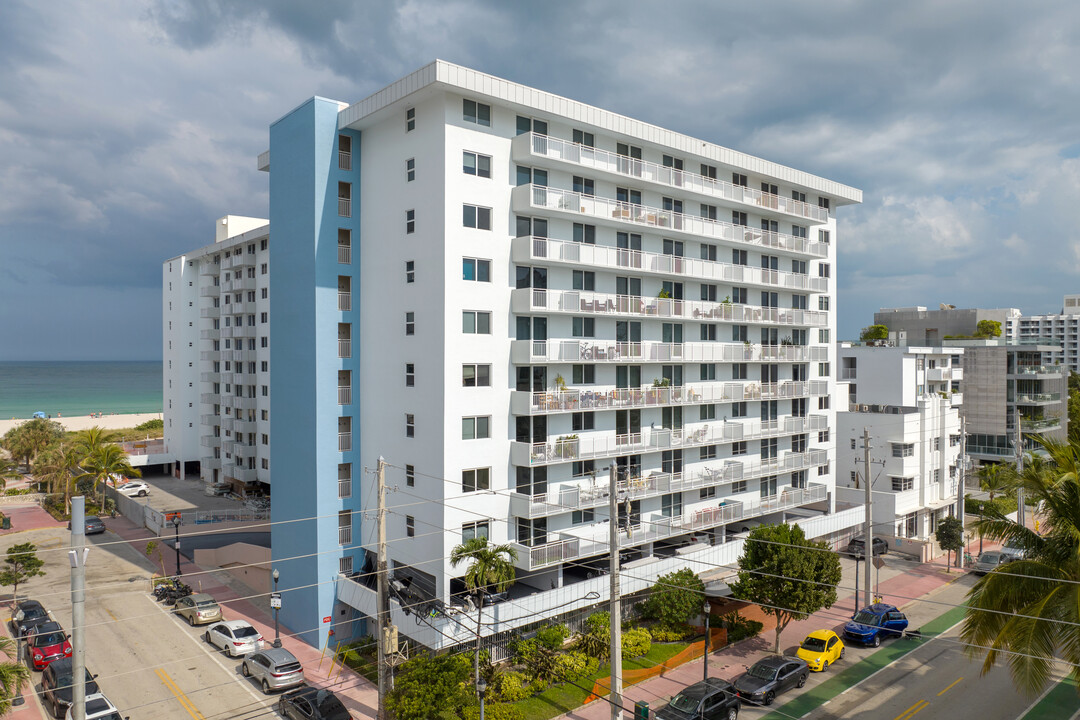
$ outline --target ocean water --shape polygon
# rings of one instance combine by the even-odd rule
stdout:
[[[0,419],[28,418],[38,410],[54,417],[87,415],[94,412],[109,413],[137,413],[162,412],[162,362],[44,362],[0,362]]]

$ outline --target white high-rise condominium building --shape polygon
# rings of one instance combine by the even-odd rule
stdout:
[[[182,479],[197,461],[203,482],[230,486],[239,494],[268,492],[270,486],[269,309],[269,244],[267,220],[229,215],[216,222],[215,243],[163,262],[163,324],[165,453],[174,460],[173,473]]]
[[[1025,341],[1039,341],[1047,345],[1056,346],[1060,345],[1060,349],[1051,352],[1051,363],[1055,365],[1063,365],[1071,372],[1080,372],[1080,295],[1072,294],[1063,296],[1062,312],[1056,314],[1034,315],[1025,315],[1018,320],[1019,338]]]
[[[833,512],[833,348],[835,321],[836,209],[862,200],[860,190],[450,63],[435,62],[353,105],[314,98],[270,125],[270,149],[258,159],[270,178],[271,281],[275,309],[271,347],[273,557],[286,589],[281,621],[316,644],[347,639],[374,613],[374,594],[363,582],[375,550],[373,471],[386,458],[388,549],[391,570],[413,600],[444,611],[421,622],[392,610],[399,631],[433,648],[470,640],[475,625],[445,617],[460,610],[467,564],[451,565],[451,550],[465,539],[481,536],[516,549],[517,581],[509,598],[484,611],[483,634],[500,632],[586,607],[607,596],[606,579],[591,579],[608,552],[608,466],[622,468],[621,547],[632,564],[622,584],[627,593],[680,566],[704,572],[735,560],[747,524],[798,519],[811,536],[830,537],[858,521],[859,513]]]

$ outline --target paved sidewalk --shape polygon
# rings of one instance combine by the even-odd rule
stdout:
[[[925,597],[930,593],[966,575],[964,571],[953,568],[950,573],[945,571],[945,557],[928,564],[887,558],[900,567],[897,573],[884,573],[877,589],[884,601],[902,608]],[[712,653],[709,657],[709,676],[732,680],[760,659],[772,654],[775,623],[768,615],[748,609],[739,611],[745,617],[751,617],[765,623],[762,633],[757,637]],[[802,621],[793,621],[785,629],[781,638],[781,653],[794,654],[803,638],[813,630],[827,628],[841,634],[843,626],[863,603],[856,601],[850,579],[852,562],[848,561],[844,578],[838,591],[838,601],[829,609],[823,610]],[[703,665],[700,659],[685,664],[661,676],[624,689],[624,707],[632,708],[636,701],[648,702],[653,712],[663,706],[669,698],[687,686],[703,679]],[[559,717],[569,720],[609,720],[610,705],[601,699]],[[992,549],[997,546],[984,542],[984,549]],[[974,550],[979,548],[976,540]]]
[[[315,687],[332,689],[355,718],[375,718],[377,706],[377,687],[347,667],[343,669],[337,665],[331,668],[329,653],[324,658],[320,650],[292,637],[292,631],[281,625],[280,630],[283,647],[293,653],[303,665],[307,683]],[[223,606],[227,619],[245,619],[258,629],[268,643],[274,639],[273,617],[268,608],[268,592],[252,598],[243,586],[229,578],[224,571],[208,571],[196,565],[188,557],[181,555],[181,569],[187,582],[198,591],[210,593]],[[153,534],[122,517],[105,519],[107,527],[142,553],[147,540],[158,539]],[[166,568],[171,572],[174,568],[171,548],[166,557]]]

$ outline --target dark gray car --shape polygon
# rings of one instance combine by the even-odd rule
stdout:
[[[986,551],[981,553],[972,567],[973,573],[982,575],[992,571],[1000,566],[1012,561],[1016,558],[1009,554],[1001,551]]]
[[[56,719],[61,720],[72,703],[73,693],[73,660],[69,658],[60,658],[50,663],[43,671],[41,682],[41,694],[42,704],[49,708]],[[85,696],[100,692],[98,686],[90,672],[84,669],[85,675]]]
[[[687,687],[671,699],[666,707],[660,710],[656,716],[657,720],[736,720],[741,703],[731,684],[719,678],[710,678]]]
[[[749,668],[747,672],[737,678],[734,683],[734,688],[742,700],[757,705],[770,705],[777,695],[793,687],[803,688],[809,675],[809,668],[806,662],[800,658],[789,656],[770,656],[759,661]]]

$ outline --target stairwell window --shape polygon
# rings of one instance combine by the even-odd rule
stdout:
[[[410,158],[406,160],[406,170],[407,182],[411,182],[415,180],[415,158]]]
[[[415,229],[415,209],[406,210],[406,234],[410,234],[414,233]]]
[[[415,334],[415,312],[405,312],[405,335],[410,336]]]
[[[462,440],[483,439],[490,438],[490,416],[462,417]]]
[[[406,437],[411,438],[415,437],[415,418],[414,414],[405,414],[406,422]]]
[[[415,365],[412,363],[406,363],[405,368],[405,387],[414,387],[415,383]]]
[[[406,132],[410,132],[414,130],[416,125],[416,121],[415,108],[408,108],[405,113],[406,117]]]
[[[485,230],[491,230],[491,208],[465,204],[463,207],[463,226],[466,227]]]
[[[410,260],[405,262],[405,267],[406,283],[415,283],[415,261]]]
[[[463,121],[473,123],[487,127],[491,127],[491,110],[489,105],[477,102],[472,100],[463,99]]]
[[[406,515],[405,522],[406,520],[406,537],[415,537],[415,520],[413,516]]]
[[[406,464],[405,469],[406,485],[409,487],[415,487],[415,470],[414,466],[410,464]]]

